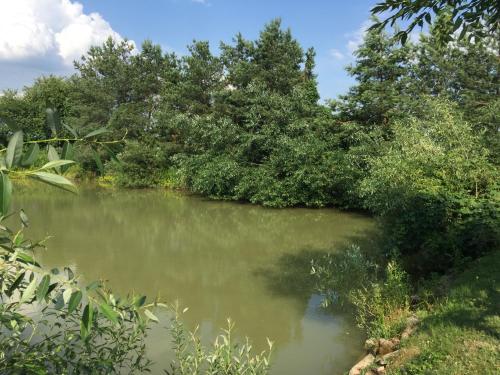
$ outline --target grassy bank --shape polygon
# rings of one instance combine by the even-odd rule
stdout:
[[[415,334],[401,344],[400,355],[387,366],[387,374],[492,374],[497,373],[500,360],[500,282],[499,274],[500,264],[500,250],[471,263],[467,270],[454,276],[445,277],[433,284],[432,291],[435,301],[422,301],[415,312],[421,321]]]

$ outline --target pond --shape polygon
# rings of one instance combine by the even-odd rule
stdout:
[[[127,191],[102,189],[86,187],[77,196],[54,189],[23,189],[15,192],[15,206],[24,208],[30,219],[29,237],[39,239],[49,235],[48,248],[41,256],[43,264],[48,267],[70,265],[87,280],[106,278],[113,289],[121,293],[132,291],[172,302],[176,300],[188,309],[183,319],[191,330],[198,324],[204,340],[213,340],[230,317],[236,324],[236,336],[243,338],[248,336],[259,351],[265,348],[266,336],[274,342],[272,374],[330,374],[341,373],[354,363],[361,353],[363,337],[350,316],[323,311],[319,306],[321,299],[313,293],[309,272],[311,258],[321,252],[333,251],[363,238],[373,227],[371,219],[358,214],[341,212],[331,209],[270,209],[244,204],[215,201],[158,190]],[[148,353],[155,362],[153,373],[161,373],[172,357],[169,337],[164,327],[161,323],[148,336]]]

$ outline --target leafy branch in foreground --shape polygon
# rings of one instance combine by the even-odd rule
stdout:
[[[8,217],[13,189],[11,177],[25,176],[76,193],[76,186],[61,174],[75,161],[66,159],[72,151],[70,142],[64,145],[61,160],[55,148],[48,145],[48,162],[37,168],[33,166],[38,157],[39,149],[38,143],[31,143],[24,151],[23,132],[17,131],[10,139],[4,155],[0,160],[0,326],[2,333],[0,337],[0,372],[45,374],[52,373],[117,373],[125,369],[130,372],[146,370],[151,362],[146,358],[144,340],[148,322],[152,315],[147,309],[155,304],[145,304],[146,298],[142,296],[116,297],[98,281],[84,286],[70,268],[45,270],[36,259],[36,250],[43,247],[44,241],[34,242],[24,237],[24,230],[30,223],[25,211],[20,211],[21,229],[14,231],[3,225],[3,221]]]
[[[141,295],[115,296],[100,280],[86,284],[69,268],[46,270],[37,260],[36,255],[38,248],[44,248],[44,241],[34,242],[24,237],[24,229],[29,226],[29,217],[20,209],[21,228],[15,232],[2,224],[9,215],[13,187],[10,177],[25,176],[76,193],[76,188],[72,182],[62,175],[74,161],[65,158],[72,155],[72,145],[68,142],[64,144],[60,158],[56,149],[49,144],[47,148],[49,161],[39,167],[33,167],[40,151],[38,143],[30,143],[25,150],[22,131],[17,131],[12,136],[0,160],[0,355],[0,373],[25,374],[79,374],[142,373],[148,371],[152,362],[147,358],[145,339],[150,322],[159,322],[152,310],[158,307],[169,308],[165,304],[154,301],[148,304],[146,297]],[[184,369],[191,369],[191,357],[201,366],[196,371],[211,374],[267,374],[270,352],[253,357],[248,341],[242,346],[234,345],[231,340],[232,323],[224,334],[218,337],[211,352],[203,352],[200,346],[195,346],[196,357],[191,356],[185,351],[190,349],[191,341],[182,341],[186,336],[176,313],[171,330],[172,334],[177,333],[176,340],[181,340],[183,351],[176,351]],[[199,338],[192,332],[192,344],[199,345]],[[172,365],[175,374],[193,373],[180,370]],[[97,136],[103,132],[93,132],[88,138]]]
[[[387,25],[394,26],[398,20],[406,21],[412,19],[406,29],[400,31],[395,35],[404,43],[405,43],[411,31],[417,26],[422,28],[424,23],[431,24],[433,17],[447,11],[451,13],[450,33],[443,36],[445,42],[450,41],[454,32],[460,30],[459,39],[462,39],[467,34],[469,38],[476,37],[485,37],[487,32],[493,34],[498,31],[499,27],[500,19],[499,11],[500,7],[497,0],[423,0],[416,1],[398,0],[386,0],[375,5],[371,10],[372,14],[390,14],[385,19],[371,26],[372,29],[384,29]]]

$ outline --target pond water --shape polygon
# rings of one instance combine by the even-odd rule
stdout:
[[[121,293],[133,290],[151,297],[158,295],[164,300],[172,302],[178,300],[182,306],[190,307],[183,319],[191,330],[198,324],[204,340],[213,340],[230,317],[236,324],[236,336],[250,338],[256,350],[264,350],[267,336],[274,342],[272,374],[336,374],[347,370],[361,354],[363,337],[349,316],[328,313],[319,308],[320,298],[313,293],[309,271],[311,258],[321,252],[337,250],[349,243],[359,241],[372,227],[372,220],[361,215],[328,209],[267,209],[251,205],[214,201],[163,191],[116,191],[83,187],[77,196],[54,189],[16,190],[15,206],[24,208],[30,219],[29,237],[37,239],[50,235],[47,251],[41,256],[43,264],[48,267],[70,265],[88,281],[100,278],[108,279],[111,287]],[[152,373],[162,373],[161,369],[166,368],[172,355],[169,336],[164,328],[165,324],[160,324],[148,336],[148,354],[156,362]]]

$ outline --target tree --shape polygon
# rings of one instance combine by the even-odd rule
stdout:
[[[30,139],[34,140],[46,138],[50,136],[50,129],[46,126],[45,111],[46,108],[54,108],[63,122],[71,115],[71,107],[68,98],[72,88],[67,79],[53,76],[48,76],[36,79],[33,85],[25,87],[21,93],[14,91],[7,91],[0,98],[0,118],[10,125],[4,129],[5,133],[3,142],[5,145],[10,132],[21,129]]]
[[[388,250],[397,249],[403,256],[407,267],[415,274],[423,274],[434,271],[444,271],[462,259],[476,257],[499,244],[499,227],[498,204],[493,197],[495,193],[499,174],[499,169],[488,161],[488,150],[481,144],[480,139],[463,119],[452,103],[434,99],[427,99],[426,113],[418,118],[409,118],[396,123],[393,128],[394,138],[381,144],[381,156],[370,158],[370,174],[361,182],[361,191],[366,207],[382,219]]]
[[[469,39],[473,37],[480,38],[485,36],[489,33],[491,35],[495,34],[499,29],[500,18],[499,11],[500,6],[497,0],[421,0],[417,1],[397,0],[385,0],[372,8],[372,14],[383,14],[390,13],[384,20],[376,23],[370,28],[375,29],[382,29],[389,24],[392,26],[399,20],[408,20],[413,19],[405,30],[400,31],[396,34],[404,44],[409,34],[416,26],[423,27],[424,22],[431,25],[434,16],[439,16],[441,13],[451,11],[451,26],[446,33],[441,34],[440,42],[446,42],[451,40],[454,32],[460,29],[459,39],[462,39],[465,35],[469,34]]]
[[[417,97],[428,95],[444,97],[458,104],[459,109],[475,131],[490,148],[492,157],[498,153],[495,148],[499,138],[498,123],[489,114],[493,115],[494,103],[500,94],[499,67],[499,62],[496,52],[500,46],[499,38],[489,36],[473,41],[463,39],[444,44],[438,42],[442,37],[442,32],[446,33],[446,27],[452,14],[442,13],[431,27],[428,34],[422,34],[416,48],[416,56],[411,68],[411,84]]]
[[[357,84],[349,89],[348,93],[340,96],[338,100],[331,102],[334,110],[342,121],[354,121],[360,124],[370,127],[377,125],[388,125],[392,118],[399,116],[406,112],[411,100],[408,96],[407,88],[411,57],[413,53],[413,45],[401,46],[383,30],[373,29],[367,32],[362,43],[355,52],[356,59],[355,63],[347,68],[348,73],[356,79]]]

